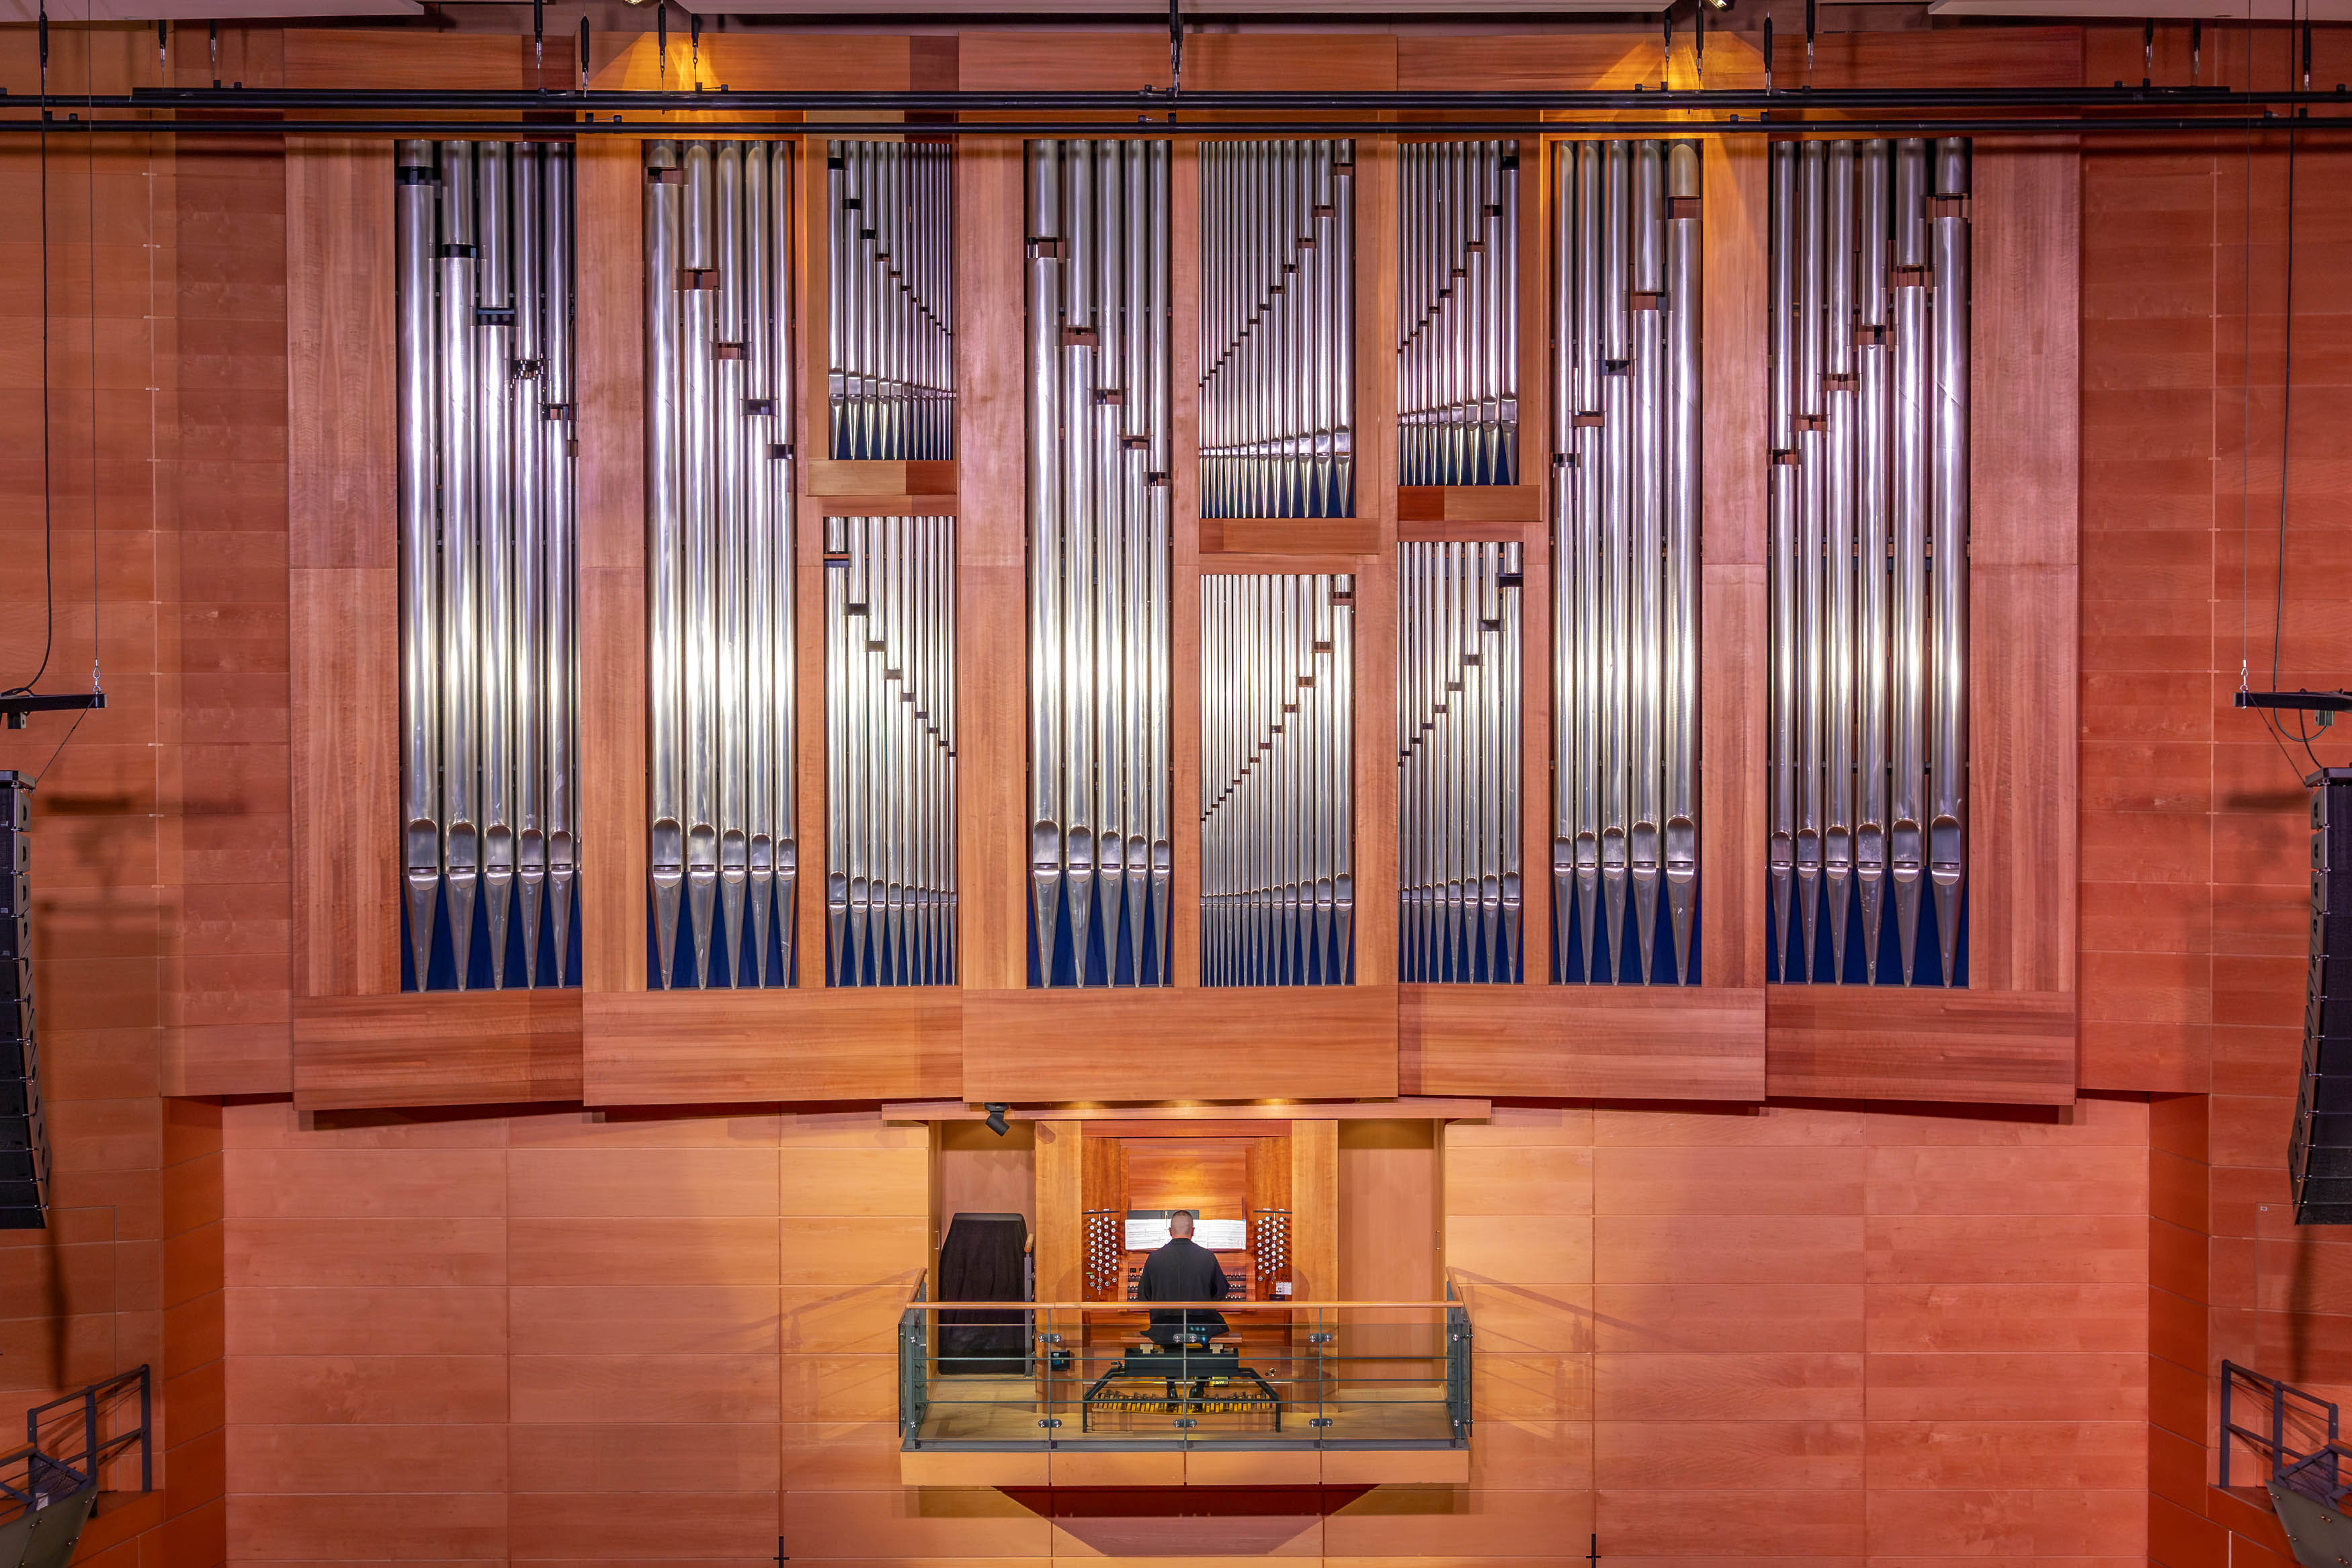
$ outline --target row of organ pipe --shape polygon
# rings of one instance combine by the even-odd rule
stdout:
[[[1400,888],[1399,977],[1405,982],[1516,983],[1523,974],[1521,817],[1521,547],[1517,543],[1416,542],[1400,548],[1399,813]]]
[[[1213,141],[1201,145],[1200,355],[1200,513],[1212,517],[1329,517],[1355,516],[1352,446],[1354,389],[1354,164],[1351,141]]]
[[[843,460],[943,460],[954,456],[953,294],[950,245],[952,152],[943,141],[872,140],[829,141],[825,178],[829,234],[829,453]]]
[[[825,518],[822,627],[796,624],[793,143],[649,141],[645,202],[650,985],[792,986],[796,976],[798,641],[823,660],[824,976],[831,984],[951,984],[955,972],[954,523],[946,517]],[[1775,981],[1964,984],[1969,156],[1959,140],[1778,142],[1770,151],[1769,946]],[[404,141],[397,170],[404,984],[417,989],[570,983],[577,918],[571,152],[557,144]],[[1549,150],[1551,978],[1561,983],[1697,981],[1701,191],[1695,142],[1554,141]],[[1171,977],[1173,398],[1171,142],[1109,139],[1030,141],[1025,157],[1032,984],[1168,985]],[[1201,977],[1209,985],[1344,984],[1353,972],[1352,578],[1211,574],[1202,583]],[[1202,517],[1351,515],[1353,150],[1345,141],[1207,141],[1200,147]],[[1400,976],[1410,981],[1512,982],[1524,973],[1520,546],[1406,542],[1398,551]],[[1517,144],[1457,141],[1398,145],[1400,481],[1470,486],[1517,480]],[[827,448],[835,458],[952,455],[949,148],[918,140],[827,143]]]
[[[429,989],[562,985],[571,977],[576,895],[576,718],[572,413],[572,166],[570,148],[536,142],[399,141],[394,201],[397,333],[398,472],[404,988]]]
[[[954,518],[942,517],[833,517],[825,518],[825,719],[828,854],[825,889],[828,982],[834,986],[953,984],[957,898],[954,695]]]
[[[788,141],[650,141],[645,147],[645,186],[648,677],[647,803],[653,983],[660,987],[789,986],[794,969],[796,898],[794,526],[792,147]]]
[[[1557,980],[1685,983],[1696,978],[1701,255],[1698,149],[1690,142],[1613,141],[1556,143],[1553,153],[1552,569],[1555,614],[1553,764],[1554,977]]]
[[[1408,486],[1497,486],[1517,484],[1517,143],[1503,141],[1435,141],[1400,144],[1399,399],[1400,483]]]
[[[1769,962],[1774,980],[1961,984],[1965,820],[1969,317],[1969,147],[1956,139],[1774,143],[1770,165],[1770,510]]]
[[[1201,891],[1202,981],[1206,986],[1286,986],[1349,984],[1353,973],[1353,577],[1327,575],[1208,575],[1202,580]]]
[[[1169,982],[1171,861],[1171,540],[1170,143],[1164,141],[1077,141],[1028,143],[1027,460],[1030,547],[1030,915],[1037,984],[1165,985]]]

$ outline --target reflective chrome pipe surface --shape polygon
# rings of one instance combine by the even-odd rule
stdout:
[[[1353,969],[1352,577],[1215,574],[1202,580],[1202,982],[1210,987],[1349,984]]]
[[[793,150],[790,141],[653,141],[646,143],[646,414],[648,527],[648,831],[652,987],[790,986],[796,946],[794,455],[792,447]]]
[[[1520,815],[1520,546],[1515,543],[1406,543],[1400,547],[1399,719],[1400,979],[1409,982],[1516,983],[1522,976]]]
[[[1969,145],[1958,140],[1776,144],[1771,152],[1772,475],[1771,971],[1774,980],[1964,985],[1969,336]]]
[[[952,517],[826,517],[825,522],[825,732],[828,764],[827,982],[834,986],[946,985],[955,982],[956,862],[953,672],[955,564]]]
[[[1399,338],[1400,484],[1411,486],[1485,486],[1517,484],[1517,143],[1507,141],[1399,143]]]
[[[897,140],[829,141],[826,175],[830,277],[828,329],[830,456],[854,460],[943,460],[954,456],[953,310],[950,254],[952,151],[943,141]]]
[[[1346,141],[1210,141],[1201,144],[1201,516],[1221,517],[1318,517],[1354,516],[1352,451],[1353,378],[1353,142]]]
[[[1041,985],[1168,984],[1171,774],[1166,737],[1170,700],[1171,401],[1169,348],[1170,142],[1086,141],[1029,142],[1027,149],[1027,472],[1030,543],[1031,982]]]
[[[1561,982],[1690,983],[1697,979],[1698,551],[1701,268],[1699,162],[1695,143],[1614,141],[1553,144],[1551,316],[1556,369],[1552,433],[1554,652],[1553,977]]]
[[[576,907],[574,552],[570,350],[572,322],[571,152],[543,143],[410,141],[396,144],[394,200],[398,367],[404,988],[434,989],[571,984],[570,944]]]

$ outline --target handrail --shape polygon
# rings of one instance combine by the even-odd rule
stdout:
[[[1113,1301],[1032,1302],[1026,1301],[909,1301],[901,1310],[929,1312],[973,1310],[1131,1312],[1190,1309],[1224,1312],[1315,1310],[1424,1309],[1437,1312],[1465,1304],[1457,1301],[1325,1301],[1307,1299],[1254,1301],[1232,1299],[1221,1301]]]
[[[100,1480],[101,1468],[135,1443],[140,1448],[141,1491],[152,1491],[152,1385],[151,1367],[145,1363],[26,1410],[25,1447],[0,1457],[0,1466],[23,1460],[29,1466],[47,1466],[93,1485]],[[41,1427],[52,1413],[77,1406],[80,1407],[81,1447],[78,1454],[50,1453],[42,1448]],[[101,1438],[99,1430],[101,1401],[109,1401],[135,1385],[140,1410],[136,1427]],[[17,1489],[0,1483],[0,1490],[25,1501]]]
[[[2221,1362],[2220,1486],[2229,1488],[2231,1438],[2234,1437],[2270,1453],[2271,1480],[2332,1507],[2347,1490],[2338,1482],[2336,1457],[2347,1450],[2339,1437],[2338,1406],[2298,1387],[2225,1359]],[[2289,1401],[2300,1401],[2310,1408],[2304,1414],[2314,1420],[2324,1415],[2326,1429],[2326,1440],[2309,1453],[2296,1455],[2287,1445],[2286,1425]],[[2270,1401],[2270,1429],[2267,1434],[2238,1425],[2232,1418],[2232,1396],[2241,1379]]]

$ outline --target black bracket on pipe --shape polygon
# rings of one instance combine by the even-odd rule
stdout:
[[[22,729],[26,727],[26,716],[36,712],[80,711],[104,708],[107,705],[103,692],[93,691],[87,693],[62,695],[45,695],[28,692],[0,695],[0,715],[5,716],[5,728]]]

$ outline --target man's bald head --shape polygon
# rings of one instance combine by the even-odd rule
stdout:
[[[1171,1215],[1170,1222],[1170,1233],[1172,1239],[1190,1239],[1194,1231],[1194,1216],[1189,1211],[1180,1210]]]

